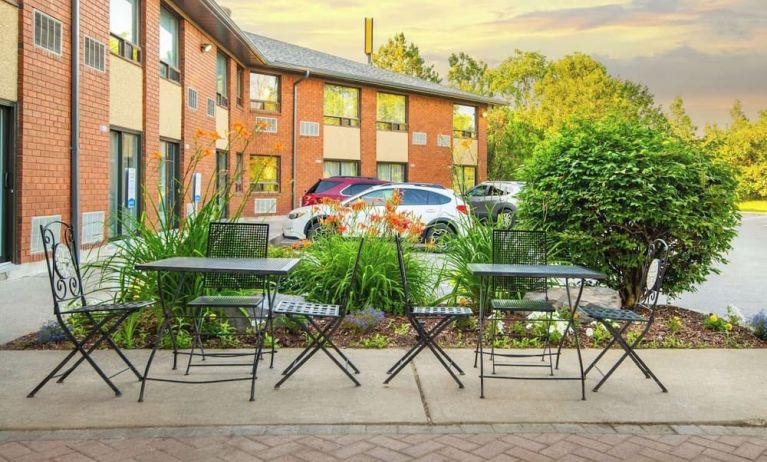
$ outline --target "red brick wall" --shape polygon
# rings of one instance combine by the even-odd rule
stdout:
[[[71,73],[69,69],[71,56],[69,36],[70,8],[67,0],[31,0],[19,5],[20,24],[19,31],[23,45],[19,51],[19,78],[22,83],[19,89],[19,120],[21,129],[18,142],[20,147],[17,165],[17,235],[19,242],[17,258],[22,261],[44,258],[41,253],[34,256],[30,254],[32,226],[32,216],[60,215],[63,220],[70,221],[70,190],[69,186],[70,170],[70,95]],[[33,12],[36,9],[62,22],[62,54],[58,56],[34,45],[33,34]]]
[[[141,173],[144,190],[140,193],[143,198],[143,208],[150,220],[155,220],[154,209],[159,208],[158,199],[158,179],[159,169],[158,161],[155,155],[160,149],[159,110],[159,26],[160,4],[157,0],[139,2],[141,12],[139,21],[141,46],[142,50],[144,101],[143,109],[142,164]]]
[[[201,52],[201,44],[212,42],[188,21],[182,20],[181,24],[180,63],[181,80],[183,91],[182,129],[183,139],[181,148],[183,171],[187,173],[194,157],[201,156],[204,143],[196,139],[195,134],[198,129],[211,132],[216,130],[215,118],[207,116],[207,98],[216,98],[216,51],[215,47],[206,53]],[[213,176],[215,169],[215,152],[201,159],[194,170],[203,174],[202,182],[203,190],[209,189],[210,194],[215,186],[215,180]],[[198,91],[198,105],[196,110],[190,110],[188,103],[188,90],[190,86]],[[187,193],[191,194],[191,178],[186,178]],[[191,202],[191,197],[185,197],[185,203]],[[194,172],[189,171],[189,176]]]
[[[361,131],[360,135],[361,147],[360,172],[362,176],[377,177],[377,171],[376,148],[377,140],[376,136],[377,102],[377,90],[369,87],[362,87],[361,94],[361,118],[360,123]]]
[[[80,85],[80,200],[81,213],[94,212],[104,212],[104,218],[108,221],[109,157],[109,131],[101,129],[109,127],[109,67],[111,58],[108,52],[105,61],[105,73],[81,64]],[[83,49],[85,35],[89,36],[105,44],[108,51],[109,25],[103,18],[103,12],[109,9],[109,0],[84,0],[80,2],[81,35],[80,40],[81,54]],[[68,182],[69,177],[61,177],[61,181]]]
[[[409,181],[437,183],[452,187],[452,155],[451,148],[437,147],[437,135],[442,134],[452,135],[452,123],[453,103],[446,100],[431,97],[416,95],[411,95],[408,99],[408,118],[409,154],[408,177]],[[427,136],[427,142],[426,146],[413,145],[413,132],[425,132]]]
[[[299,205],[304,192],[323,176],[323,132],[324,126],[323,121],[324,81],[311,78],[300,83],[298,89],[298,121],[311,121],[320,123],[320,137],[310,137],[298,136],[297,147],[296,196],[295,201]]]

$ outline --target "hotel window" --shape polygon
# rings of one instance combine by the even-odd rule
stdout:
[[[359,89],[336,85],[325,85],[324,94],[324,123],[327,125],[346,126],[359,127]]]
[[[251,155],[249,171],[251,183],[255,192],[279,192],[280,188],[280,173],[279,169],[280,163],[280,158],[276,156]]]
[[[62,23],[59,21],[39,11],[34,11],[34,41],[35,45],[59,55],[61,54],[62,38]]]
[[[237,106],[242,107],[243,103],[243,98],[244,76],[244,70],[241,66],[237,65],[236,70],[236,102]]]
[[[476,166],[454,165],[453,170],[453,190],[462,194],[464,193],[476,185]]]
[[[454,138],[477,139],[476,120],[476,108],[471,106],[458,105],[454,105],[453,112],[453,126]]]
[[[325,178],[335,176],[359,176],[359,161],[324,160],[324,173],[323,175]]]
[[[139,9],[138,0],[110,0],[110,38],[109,45],[112,53],[122,57],[136,62],[140,62],[140,49],[137,44],[139,40]]]
[[[377,178],[382,180],[396,182],[407,182],[406,168],[407,164],[403,163],[395,163],[379,162],[377,165]]]
[[[222,218],[228,218],[228,214],[229,180],[229,155],[228,151],[220,150],[216,150],[216,170],[215,175],[217,200],[222,213]]]
[[[160,157],[158,170],[159,182],[158,186],[160,197],[160,220],[163,225],[168,224],[167,228],[174,228],[178,225],[180,217],[180,202],[179,198],[181,183],[181,168],[179,150],[179,144],[174,142],[161,141],[160,146]]]
[[[234,183],[235,187],[235,193],[243,193],[243,153],[236,153],[235,174],[235,179]]]
[[[228,59],[226,55],[219,50],[217,53],[216,65],[217,83],[217,104],[227,109],[229,105],[228,96]]]
[[[399,131],[407,131],[406,98],[404,95],[398,95],[378,92],[377,95],[377,121],[376,125],[378,130]]]
[[[165,8],[161,8],[160,13],[160,28],[159,47],[160,73],[161,77],[177,82],[180,82],[179,61],[179,21],[177,17]]]
[[[108,199],[109,205],[109,238],[116,238],[129,233],[137,223],[140,205],[139,194],[141,190],[140,179],[140,135],[113,130],[110,134],[109,183]]]
[[[250,106],[252,111],[280,112],[281,108],[280,103],[280,79],[278,76],[251,72],[250,77]]]

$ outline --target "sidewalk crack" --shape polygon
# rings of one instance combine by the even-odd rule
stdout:
[[[429,408],[418,372],[415,361],[411,361],[410,365],[412,370],[419,393],[424,411],[428,425],[432,425],[433,423],[431,415]]]

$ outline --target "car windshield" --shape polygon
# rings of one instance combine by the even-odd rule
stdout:
[[[336,181],[324,180],[320,180],[311,188],[306,193],[321,193],[326,191],[330,189],[339,184],[340,183]]]

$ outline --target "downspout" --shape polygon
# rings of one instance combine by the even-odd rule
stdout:
[[[71,224],[76,242],[80,243],[80,209],[79,186],[79,92],[80,81],[79,54],[80,12],[79,0],[72,0],[71,5],[72,10],[71,43],[71,65],[72,69],[71,84],[71,125],[70,129],[71,137],[71,172],[70,187],[71,203],[70,207],[71,213]],[[79,261],[80,253],[79,244],[74,250]]]
[[[293,82],[293,104],[292,137],[292,150],[291,173],[291,208],[296,208],[296,183],[297,161],[297,141],[298,137],[297,132],[297,128],[298,122],[297,118],[298,98],[298,84],[310,77],[310,71],[305,69],[305,75]]]

